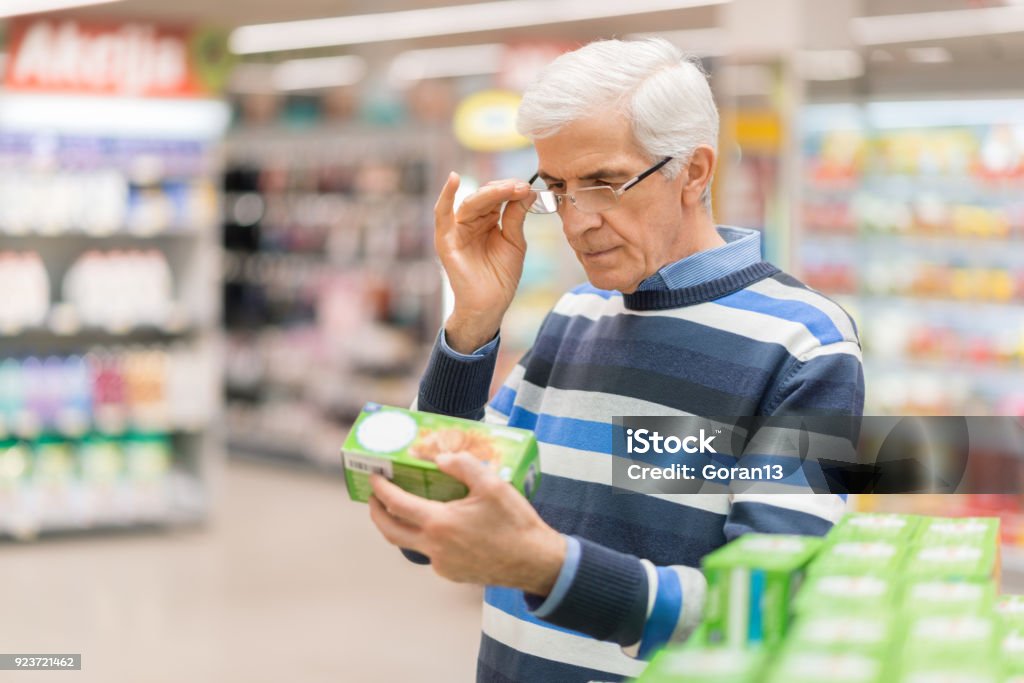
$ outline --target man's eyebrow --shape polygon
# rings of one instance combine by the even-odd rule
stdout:
[[[621,178],[632,177],[632,171],[612,168],[600,168],[596,170],[580,177],[579,180],[591,180],[613,178]],[[560,181],[561,179],[551,175],[540,169],[536,175],[546,181],[555,180]]]

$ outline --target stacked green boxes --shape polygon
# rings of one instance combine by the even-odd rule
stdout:
[[[765,661],[765,651],[755,649],[743,650],[735,650],[724,648],[707,649],[699,648],[664,649],[652,660],[642,676],[638,679],[638,683],[757,683],[761,680]]]
[[[708,644],[741,647],[751,644],[773,646],[782,642],[789,624],[792,606],[792,598],[802,579],[805,567],[821,546],[822,539],[802,536],[748,534],[705,557],[702,567],[709,583],[705,615]]]
[[[867,654],[852,652],[828,652],[804,651],[793,648],[786,648],[779,656],[768,677],[761,679],[771,683],[889,683],[885,676],[885,662],[881,658]]]
[[[950,580],[970,580],[985,581],[994,579],[997,574],[999,522],[996,518],[970,518],[956,519],[930,518],[922,525],[914,547],[908,556],[908,576],[916,577],[940,578]]]
[[[898,598],[899,588],[897,580],[886,576],[847,574],[824,574],[817,576],[809,577],[801,587],[795,599],[794,605],[796,613],[801,614],[823,611],[839,614],[865,612],[875,613],[887,611]]]
[[[352,501],[367,502],[372,492],[369,479],[373,472],[382,475],[403,489],[421,497],[443,501],[464,497],[467,492],[465,485],[439,470],[434,460],[443,453],[464,452],[473,455],[529,498],[539,484],[540,472],[536,439],[531,431],[368,403],[356,420],[343,446],[343,459],[347,487]]]

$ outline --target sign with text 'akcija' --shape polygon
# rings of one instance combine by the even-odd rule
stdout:
[[[10,91],[146,97],[207,97],[221,91],[232,60],[227,48],[225,35],[222,31],[163,26],[145,22],[118,23],[32,17],[13,21],[9,27],[9,50],[4,81],[5,88]]]

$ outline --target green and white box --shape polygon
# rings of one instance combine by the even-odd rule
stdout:
[[[637,679],[637,683],[759,683],[762,679],[762,672],[765,661],[765,653],[759,649],[737,650],[722,648],[670,648],[665,649],[655,656],[642,675]]]
[[[897,639],[895,619],[884,612],[851,614],[838,612],[830,614],[819,612],[808,614],[801,614],[797,619],[786,640],[787,646],[804,651],[827,652],[857,652],[879,657],[885,659],[889,654],[891,645]]]
[[[1024,628],[1018,626],[1004,627],[1001,634],[1000,647],[1000,653],[1005,673],[1024,676]]]
[[[938,663],[989,662],[997,661],[999,631],[995,617],[983,615],[928,615],[908,618],[903,649],[905,661],[919,661],[934,664]]]
[[[896,580],[890,577],[876,575],[826,574],[819,576],[809,577],[800,588],[794,602],[795,611],[799,614],[822,612],[836,614],[866,612],[874,612],[891,609],[892,605],[896,604],[899,588]]]
[[[986,615],[992,613],[995,597],[995,582],[978,580],[960,581],[952,581],[940,579],[920,579],[908,582],[905,588],[902,602],[904,612],[909,615],[944,614],[961,615],[974,614]]]
[[[367,502],[372,492],[369,479],[372,473],[380,474],[408,492],[428,499],[444,501],[462,498],[468,493],[465,485],[439,470],[434,461],[441,453],[464,452],[471,453],[529,499],[541,481],[536,438],[531,431],[441,415],[368,403],[357,418],[343,446],[343,460],[347,487],[352,501]]]
[[[853,513],[845,516],[840,521],[828,534],[828,540],[873,541],[877,540],[892,541],[900,543],[912,541],[916,534],[922,518],[915,515],[894,514],[886,513]]]
[[[906,570],[907,576],[914,579],[925,578],[956,580],[991,580],[995,577],[997,565],[997,549],[995,545],[972,543],[928,545],[922,543],[909,552]]]
[[[828,574],[896,576],[902,570],[904,558],[902,546],[896,542],[879,540],[862,541],[850,540],[839,540],[828,543],[809,568],[809,573],[813,576],[820,576]]]
[[[995,601],[995,610],[997,615],[1005,628],[1020,628],[1024,629],[1024,595],[1003,594],[997,597]]]
[[[839,652],[835,653],[799,650],[795,648],[786,648],[780,655],[767,681],[773,683],[889,683],[885,677],[885,661],[879,657],[853,652]]]
[[[979,545],[984,547],[997,545],[999,538],[999,519],[992,517],[973,517],[957,518],[929,517],[923,521],[918,539],[919,545]]]
[[[709,554],[703,559],[703,569],[708,581],[708,596],[705,608],[705,617],[709,644],[739,647],[762,644],[771,647],[781,642],[789,626],[792,599],[802,579],[806,566],[822,545],[822,539],[808,536],[748,534]]]
[[[941,665],[931,661],[922,661],[905,664],[902,676],[897,679],[901,683],[1003,683],[995,665],[981,663],[962,663],[954,665]]]

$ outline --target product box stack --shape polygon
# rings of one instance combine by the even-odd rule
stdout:
[[[999,520],[991,517],[949,518],[888,514],[853,514],[843,519],[824,539],[777,535],[746,535],[705,557],[703,569],[708,580],[708,597],[703,624],[685,645],[670,645],[656,655],[639,681],[643,683],[702,683],[710,680],[732,683],[806,683],[828,681],[847,683],[1024,683],[1024,596],[999,596]]]

